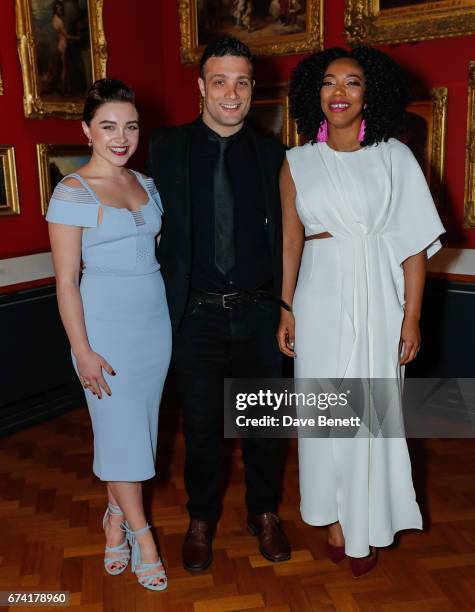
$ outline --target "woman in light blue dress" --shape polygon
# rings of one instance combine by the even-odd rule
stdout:
[[[154,477],[160,399],[171,355],[171,331],[164,286],[155,253],[155,242],[161,227],[162,205],[153,181],[124,167],[137,148],[139,133],[138,115],[133,92],[119,80],[103,79],[92,85],[86,101],[82,126],[93,151],[90,161],[58,184],[50,201],[47,218],[57,283],[57,294],[60,314],[71,345],[74,366],[84,388],[94,433],[94,473],[107,484],[109,503],[103,521],[106,537],[105,570],[112,575],[121,574],[127,566],[132,548],[132,568],[142,586],[155,590],[166,589],[167,579],[143,510],[142,481]]]

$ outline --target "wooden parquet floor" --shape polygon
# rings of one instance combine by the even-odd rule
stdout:
[[[87,410],[81,409],[0,440],[0,590],[65,590],[71,593],[69,610],[125,612],[221,612],[238,610],[279,612],[300,611],[430,612],[456,610],[475,610],[475,444],[473,440],[432,440],[411,444],[417,491],[425,516],[426,532],[405,532],[393,547],[380,551],[378,567],[368,576],[353,580],[346,560],[337,567],[324,557],[325,530],[304,525],[299,515],[297,458],[295,440],[288,445],[283,482],[283,500],[279,511],[293,548],[292,561],[280,564],[269,563],[259,555],[256,540],[245,531],[243,465],[237,445],[229,450],[229,475],[222,516],[214,544],[214,564],[205,572],[192,576],[181,567],[181,541],[188,524],[182,475],[184,451],[176,415],[164,413],[161,418],[159,477],[146,487],[147,506],[168,572],[169,589],[159,594],[141,588],[129,569],[119,577],[108,577],[103,570],[103,536],[100,524],[106,501],[104,487],[92,474],[92,439]],[[16,612],[33,609],[14,606]],[[41,607],[45,611],[59,608]]]

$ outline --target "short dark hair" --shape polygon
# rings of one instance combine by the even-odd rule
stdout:
[[[204,67],[208,59],[212,57],[222,57],[226,56],[245,57],[250,63],[253,72],[254,67],[254,58],[248,46],[237,38],[233,37],[221,37],[208,44],[203,53],[200,60],[200,75],[203,79],[204,73]]]
[[[118,79],[110,78],[105,78],[96,81],[90,88],[85,101],[83,113],[83,120],[89,126],[98,108],[104,104],[110,102],[127,102],[135,104],[135,93],[128,85]]]
[[[297,124],[299,133],[303,133],[308,139],[315,141],[320,124],[325,117],[321,108],[319,96],[326,70],[333,61],[342,58],[348,58],[357,62],[364,71],[366,85],[364,99],[366,106],[362,114],[366,124],[365,137],[360,146],[367,146],[399,136],[403,130],[405,108],[410,99],[410,90],[405,73],[395,61],[383,52],[368,46],[359,46],[350,51],[337,47],[315,53],[302,60],[293,71],[289,91],[290,111]]]

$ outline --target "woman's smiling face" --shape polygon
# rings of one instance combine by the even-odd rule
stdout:
[[[124,166],[137,148],[139,139],[139,117],[135,105],[129,102],[122,102],[114,101],[102,104],[97,110],[93,117],[89,126],[83,122],[83,129],[87,137],[92,140],[94,153],[116,166]]]
[[[320,93],[320,101],[322,110],[329,124],[337,128],[345,128],[360,120],[363,112],[365,87],[365,79],[363,70],[359,63],[350,58],[340,58],[330,63],[325,72]]]

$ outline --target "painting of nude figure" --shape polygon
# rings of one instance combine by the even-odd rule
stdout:
[[[17,0],[17,33],[25,92],[25,114],[30,117],[57,115],[67,118],[78,113],[87,92],[94,80],[105,76],[106,49],[102,25],[102,0]]]
[[[61,97],[65,98],[85,95],[92,82],[91,57],[88,10],[86,0],[32,0],[32,20],[33,32],[36,42],[40,94],[44,96]]]

